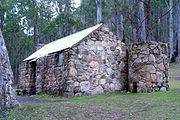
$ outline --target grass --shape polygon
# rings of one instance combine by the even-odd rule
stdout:
[[[141,93],[134,94],[130,93],[120,92],[102,95],[97,95],[82,97],[70,98],[63,98],[55,96],[43,94],[34,96],[35,99],[53,101],[64,100],[60,102],[56,102],[37,104],[22,104],[22,108],[17,108],[10,111],[10,115],[8,120],[14,120],[12,119],[19,120],[67,120],[71,119],[80,120],[85,120],[89,119],[94,120],[110,120],[115,119],[122,120],[120,119],[127,120],[180,120],[180,81],[174,80],[173,77],[180,77],[180,63],[176,64],[172,64],[170,70],[170,90],[166,92]]]

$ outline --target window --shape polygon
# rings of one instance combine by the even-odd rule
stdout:
[[[58,59],[58,66],[62,66],[63,62],[63,55],[60,51]]]

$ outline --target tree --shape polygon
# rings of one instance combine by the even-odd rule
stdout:
[[[115,14],[116,28],[116,34],[119,39],[120,39],[120,35],[121,37],[120,32],[120,25],[119,21],[120,15],[119,17],[120,12],[119,14],[118,1],[116,0],[114,0],[115,10]],[[122,41],[122,40],[121,39],[121,41]]]
[[[31,1],[33,2],[33,14],[34,28],[34,51],[35,53],[36,49],[37,44],[36,46],[37,42],[36,37],[37,25],[37,21],[36,20],[37,16],[36,13],[37,15],[36,6],[36,0]]]
[[[172,11],[173,4],[173,0],[170,0],[169,3],[170,14],[169,19],[169,43],[170,57],[170,61],[171,61],[173,53],[173,9]]]
[[[144,2],[143,4],[144,0],[140,0],[142,1],[139,1],[138,5],[139,3],[139,23],[138,21],[140,28],[139,32],[140,36],[140,41],[145,42],[146,40],[146,33],[145,22],[144,9]]]
[[[102,20],[102,0],[96,0],[97,10],[97,24],[99,24]]]
[[[153,35],[152,22],[151,9],[151,0],[146,0],[145,4],[146,6],[146,13],[147,19],[146,17],[147,27],[147,32],[148,36],[147,37],[147,41],[152,41],[153,39]]]
[[[177,12],[176,10],[177,16],[177,26],[180,26],[180,4],[179,0],[175,1],[177,2],[176,6],[177,4],[176,8],[177,6]],[[178,46],[178,59],[180,59],[180,27],[177,28],[177,32]]]
[[[70,31],[69,18],[69,12],[71,0],[66,0],[65,8],[66,20],[66,36],[70,35]]]
[[[0,98],[1,104],[5,107],[19,106],[20,105],[17,101],[15,97],[14,89],[12,88],[13,74],[10,64],[7,50],[5,44],[4,39],[2,35],[1,28],[0,30],[0,44],[1,42],[0,47]]]

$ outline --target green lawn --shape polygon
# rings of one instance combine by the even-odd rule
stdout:
[[[51,101],[57,101],[52,103],[32,104],[22,104],[22,108],[17,108],[10,111],[10,116],[8,120],[13,120],[15,117],[15,120],[72,120],[70,119],[77,120],[88,120],[86,119],[95,120],[113,120],[111,119],[120,120],[176,120],[180,120],[180,81],[174,80],[173,77],[180,77],[180,63],[176,64],[172,64],[170,70],[170,90],[166,92],[142,93],[137,93],[137,94],[121,92],[103,95],[96,95],[84,97],[70,98],[72,99],[51,96],[49,95],[38,95],[33,97],[36,99],[41,99],[39,100],[45,99]]]

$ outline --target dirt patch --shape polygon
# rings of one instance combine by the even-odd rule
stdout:
[[[35,99],[31,96],[25,96],[27,97],[21,96],[16,96],[17,100],[21,103],[33,104],[37,104],[48,103],[61,102],[65,100],[53,100],[55,101],[47,100],[39,100]]]

